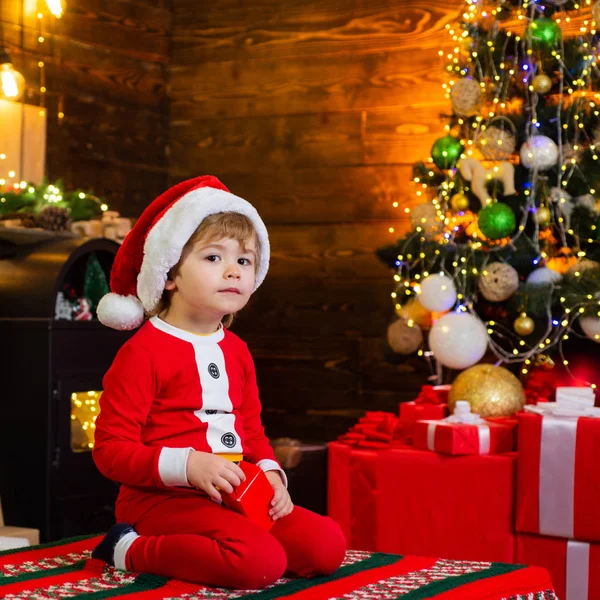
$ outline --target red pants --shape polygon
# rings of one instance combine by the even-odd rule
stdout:
[[[276,522],[268,532],[248,519],[202,496],[174,495],[167,497],[136,520],[122,504],[117,519],[130,523],[141,537],[135,540],[126,557],[127,569],[218,587],[245,589],[261,588],[274,582],[286,572],[294,576],[307,577],[332,573],[339,567],[345,555],[346,543],[339,525],[331,519],[296,506],[292,513]]]

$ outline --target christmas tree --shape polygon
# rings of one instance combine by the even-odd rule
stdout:
[[[600,2],[561,0],[466,0],[458,24],[446,26],[454,44],[447,56],[445,89],[453,110],[427,161],[414,165],[414,185],[421,202],[410,211],[412,230],[395,244],[380,248],[377,256],[395,271],[396,288],[392,295],[398,318],[387,331],[391,349],[403,355],[417,352],[429,360],[439,381],[442,367],[461,370],[476,364],[490,350],[503,365],[518,364],[522,374],[552,355],[567,365],[562,345],[567,338],[581,335],[600,342],[600,102],[599,37],[595,28],[600,22]]]

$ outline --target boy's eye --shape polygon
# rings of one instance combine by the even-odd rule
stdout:
[[[252,261],[250,259],[246,258],[241,258],[238,260],[239,264],[246,265],[251,265],[252,263]]]
[[[206,257],[206,261],[207,260],[211,262],[215,262],[219,259],[218,255],[210,255]]]

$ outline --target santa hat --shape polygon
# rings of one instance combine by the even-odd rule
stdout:
[[[223,212],[239,213],[248,217],[253,224],[260,244],[260,262],[257,266],[254,290],[256,290],[265,278],[269,266],[270,248],[267,230],[256,209],[247,201],[232,194],[216,177],[202,176],[175,185],[153,201],[144,211],[118,250],[113,263],[110,280],[111,292],[101,299],[97,308],[98,319],[105,325],[118,330],[131,330],[142,324],[145,312],[149,312],[156,308],[162,296],[169,271],[179,262],[184,247],[204,219],[210,215]]]

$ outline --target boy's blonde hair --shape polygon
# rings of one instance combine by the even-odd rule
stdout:
[[[248,217],[242,214],[233,212],[214,213],[204,218],[183,248],[181,256],[178,262],[169,272],[169,279],[177,273],[190,248],[198,241],[210,242],[225,238],[230,238],[239,242],[245,250],[249,241],[254,241],[256,246],[255,271],[261,261],[261,252],[260,241],[252,222]],[[171,291],[164,290],[162,297],[155,309],[147,314],[149,316],[157,315],[169,308]],[[222,323],[225,328],[230,327],[236,314],[224,315]]]

